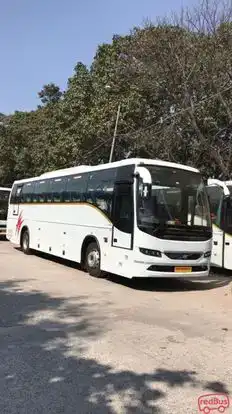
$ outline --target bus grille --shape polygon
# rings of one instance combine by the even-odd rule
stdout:
[[[203,254],[203,252],[164,252],[165,255],[169,258],[175,260],[196,260],[200,258]]]

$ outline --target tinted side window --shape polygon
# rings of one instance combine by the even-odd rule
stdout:
[[[49,187],[49,181],[47,180],[42,180],[35,183],[35,184],[33,196],[33,202],[36,202],[41,203],[46,202],[48,189]]]
[[[67,177],[67,180],[66,189],[64,193],[63,198],[65,202],[79,202],[84,200],[84,195],[86,191],[87,181],[87,174],[79,174],[73,176]]]
[[[16,183],[13,187],[10,198],[10,204],[14,204],[19,203],[20,194],[22,187],[22,185],[17,185]]]
[[[222,211],[222,224],[221,226],[224,231],[229,234],[232,235],[232,200],[230,199],[224,201]]]
[[[222,188],[215,186],[211,186],[213,187],[207,187],[207,192],[209,200],[210,205],[211,217],[213,223],[219,226],[220,226],[221,218],[221,212],[223,200],[223,192]]]
[[[52,202],[62,202],[65,190],[66,184],[66,178],[62,178],[64,177],[60,178],[57,178],[50,180],[49,190],[48,191],[49,195],[47,197],[47,201],[50,201],[50,198]]]
[[[29,182],[31,183],[25,183],[23,186],[21,194],[21,202],[24,203],[28,203],[32,202],[33,198],[32,199],[33,195],[34,182]]]
[[[15,194],[14,199],[14,204],[19,204],[21,201],[21,193],[22,191],[23,185],[19,184],[21,185],[17,185]]]
[[[11,195],[10,198],[10,204],[15,204],[15,199],[17,187],[17,185],[15,184],[12,189]]]
[[[86,201],[94,205],[104,212],[107,216],[111,217],[112,211],[112,202],[113,198],[114,186],[116,174],[116,169],[108,169],[106,170],[98,171],[91,173],[89,177],[86,197]]]

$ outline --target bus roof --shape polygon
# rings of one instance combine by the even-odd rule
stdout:
[[[30,181],[46,179],[46,178],[59,177],[75,174],[80,174],[86,172],[94,171],[119,167],[133,164],[138,165],[143,165],[141,164],[150,165],[154,165],[175,168],[181,169],[197,173],[199,173],[199,170],[185,165],[157,160],[152,159],[136,158],[126,159],[110,163],[95,165],[96,166],[86,165],[78,166],[69,168],[56,170],[44,173],[41,175],[36,177],[25,179],[14,181],[17,183],[29,182]]]

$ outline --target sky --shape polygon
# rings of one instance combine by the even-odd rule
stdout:
[[[0,37],[1,41],[0,66],[0,112],[7,114],[12,113],[16,110],[34,110],[40,102],[37,93],[41,90],[43,85],[52,82],[57,83],[64,91],[68,78],[72,75],[75,64],[80,61],[90,66],[98,45],[104,42],[110,42],[114,34],[127,34],[131,28],[142,24],[147,19],[155,21],[156,17],[168,15],[171,10],[178,11],[184,6],[190,6],[197,2],[193,0],[0,0]]]

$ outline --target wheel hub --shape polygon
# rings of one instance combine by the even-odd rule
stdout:
[[[28,236],[26,233],[23,238],[23,246],[25,250],[27,249],[28,245]]]
[[[89,267],[94,268],[95,268],[99,266],[100,258],[99,252],[96,250],[89,252],[87,259]]]

